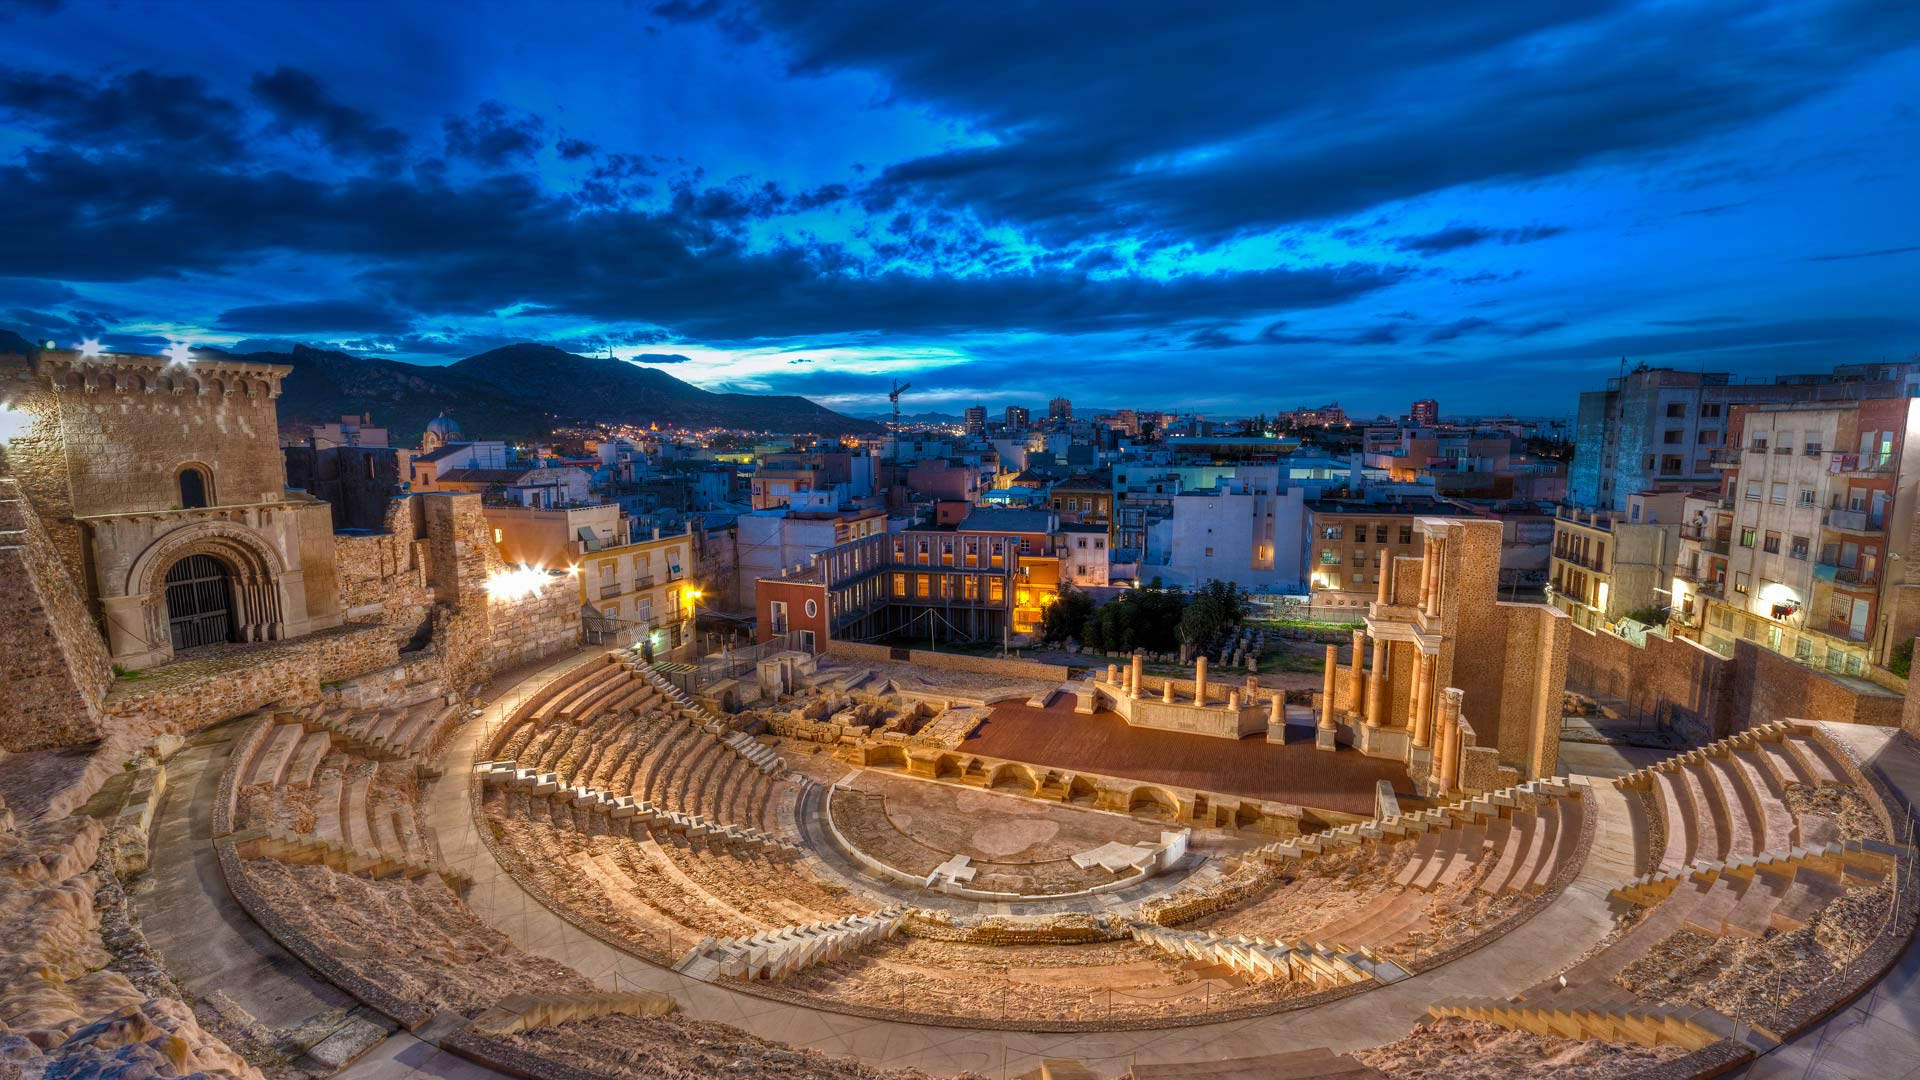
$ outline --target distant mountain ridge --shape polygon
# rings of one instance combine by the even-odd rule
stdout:
[[[567,422],[607,422],[689,427],[732,427],[782,433],[869,434],[884,430],[882,425],[836,413],[800,396],[718,393],[698,388],[666,373],[609,358],[581,356],[553,346],[525,343],[494,349],[438,368],[297,345],[288,353],[247,353],[246,360],[293,365],[294,371],[284,382],[278,410],[283,427],[336,422],[341,415],[371,414],[374,423],[389,429],[395,442],[411,442],[442,411],[456,420],[468,436],[529,440]]]
[[[243,360],[292,366],[277,404],[281,426],[295,429],[337,421],[343,416],[367,414],[399,443],[414,442],[430,420],[443,412],[455,419],[469,436],[524,440],[541,436],[558,425],[584,421],[701,428],[728,427],[788,434],[879,434],[886,429],[882,423],[840,414],[801,396],[707,391],[659,370],[605,357],[584,357],[550,345],[523,343],[497,348],[438,368],[294,344],[291,350],[231,354]],[[0,352],[31,353],[34,344],[0,327]]]

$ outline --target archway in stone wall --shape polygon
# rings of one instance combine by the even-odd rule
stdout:
[[[1178,820],[1180,813],[1179,800],[1170,792],[1158,787],[1144,786],[1133,789],[1128,800],[1128,811],[1136,816],[1157,820]]]
[[[127,572],[125,595],[142,597],[146,620],[146,641],[154,648],[166,641],[169,652],[221,641],[252,642],[280,640],[287,634],[279,581],[285,569],[277,552],[253,530],[235,522],[206,520],[172,531],[152,543]],[[226,634],[221,637],[214,609],[219,602],[221,583],[225,586]],[[181,636],[175,637],[175,615],[182,617]]]
[[[164,598],[170,644],[176,652],[197,647],[236,640],[231,567],[213,554],[196,553],[177,560],[168,570],[164,578]]]

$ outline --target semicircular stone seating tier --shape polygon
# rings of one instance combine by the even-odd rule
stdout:
[[[1268,847],[1241,861],[1210,888],[1183,890],[1143,904],[1130,920],[1093,918],[1082,948],[1117,965],[1090,964],[1097,976],[1156,965],[1228,996],[1298,979],[1301,993],[1420,992],[1428,964],[1472,972],[1474,935],[1502,931],[1592,872],[1596,820],[1630,841],[1613,894],[1635,912],[1604,940],[1565,943],[1571,967],[1509,999],[1434,998],[1431,1015],[1531,1032],[1548,1055],[1577,1043],[1640,1044],[1725,1062],[1767,1046],[1848,972],[1843,954],[1821,954],[1830,969],[1790,979],[1760,1006],[1702,1004],[1708,982],[1742,965],[1688,970],[1669,954],[1682,934],[1694,949],[1780,949],[1772,963],[1791,972],[1796,939],[1885,890],[1912,853],[1890,841],[1876,789],[1819,728],[1786,723],[1752,731],[1613,782],[1552,779]],[[923,1006],[965,1001],[983,979],[975,953],[933,933],[965,929],[928,913],[886,908],[818,877],[798,850],[794,802],[807,789],[761,767],[618,658],[592,657],[525,698],[478,746],[482,811],[504,836],[500,851],[537,885],[669,963],[708,962],[716,979],[772,979],[829,1009],[860,1004],[860,992],[908,989]],[[460,1036],[480,1059],[510,1030],[513,1050],[570,1062],[646,1039],[670,1048],[687,1033],[663,1022],[659,1000],[610,1004],[572,970],[522,949],[476,918],[460,897],[461,877],[441,870],[417,795],[425,760],[459,717],[436,692],[374,710],[270,714],[250,726],[229,769],[233,814],[221,862],[244,905],[298,955],[376,1009],[417,1030],[441,1009],[494,1018]],[[1368,1076],[1359,1061],[1317,1048],[1207,1063],[1205,1075]],[[1059,1059],[1048,1076],[1192,1076],[1195,1063],[1138,1066],[1130,1072]],[[1196,1006],[1190,991],[1147,989],[1137,996],[1178,1012]],[[533,985],[553,993],[538,1004],[526,996]],[[1049,988],[1024,983],[1039,1004]]]

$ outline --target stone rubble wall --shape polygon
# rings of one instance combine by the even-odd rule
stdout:
[[[0,655],[7,657],[0,669],[0,750],[20,752],[90,741],[102,737],[100,703],[113,677],[105,645],[38,517],[13,479],[0,478],[0,584]]]
[[[828,654],[859,660],[886,662],[906,662],[929,667],[980,674],[1001,676],[1011,679],[1035,679],[1064,683],[1070,676],[1070,670],[1065,666],[1027,661],[971,656],[928,650],[910,649],[904,659],[896,658],[890,647],[850,641],[830,640],[825,650]]]
[[[154,669],[140,678],[116,680],[106,698],[103,709],[107,726],[120,736],[140,740],[164,734],[185,735],[271,705],[290,707],[319,702],[326,686],[394,665],[397,650],[386,628],[376,624],[350,624],[317,634],[203,661],[189,661]]]

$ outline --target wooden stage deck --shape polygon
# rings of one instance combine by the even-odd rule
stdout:
[[[1240,740],[1129,727],[1115,712],[1075,715],[1073,697],[1064,696],[1043,710],[1012,701],[992,706],[990,718],[960,747],[961,751],[1060,768],[1117,776],[1176,787],[1231,794],[1365,816],[1374,814],[1376,781],[1389,780],[1398,794],[1412,795],[1412,787],[1402,763],[1365,757],[1349,748],[1332,753],[1315,750],[1312,726],[1289,727],[1287,744],[1269,743],[1263,735]]]

